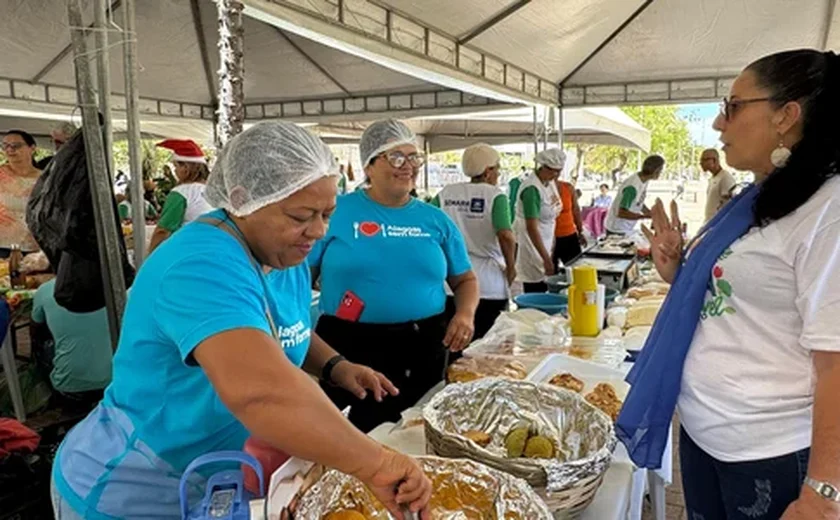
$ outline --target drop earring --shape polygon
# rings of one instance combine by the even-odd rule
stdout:
[[[779,144],[777,148],[772,151],[770,158],[771,162],[776,168],[780,168],[784,167],[787,163],[792,153],[790,149],[785,146],[784,142],[780,138]]]

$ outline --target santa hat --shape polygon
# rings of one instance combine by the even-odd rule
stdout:
[[[183,162],[207,164],[204,154],[198,144],[191,140],[172,139],[168,139],[156,144],[156,146],[168,149],[173,152],[173,156],[172,160],[175,162]]]

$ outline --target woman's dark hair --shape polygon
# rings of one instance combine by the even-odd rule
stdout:
[[[658,170],[662,168],[665,164],[665,160],[662,156],[656,155],[651,155],[646,158],[643,163],[642,168],[642,173],[649,175],[654,174]]]
[[[26,145],[30,147],[36,147],[36,142],[33,136],[27,132],[20,130],[14,129],[14,130],[5,131],[5,135],[16,135],[23,139]],[[31,160],[31,164],[36,167],[37,162],[33,153]]]
[[[5,135],[17,135],[23,139],[27,146],[34,147],[36,146],[36,141],[32,135],[22,130],[10,130],[5,132]]]
[[[754,206],[754,217],[757,225],[764,226],[793,212],[806,202],[828,179],[838,174],[840,160],[840,57],[832,52],[824,52],[808,49],[802,49],[773,54],[760,59],[746,68],[755,75],[758,86],[767,90],[773,104],[779,108],[792,101],[796,101],[802,106],[802,138],[791,150],[792,154],[786,165],[774,170],[762,184]]]
[[[604,189],[609,190],[609,185],[605,183],[604,183],[599,186],[599,189],[603,188]]]
[[[185,162],[188,172],[187,177],[180,183],[183,184],[201,182],[205,182],[209,176],[209,169],[206,164],[200,163]]]

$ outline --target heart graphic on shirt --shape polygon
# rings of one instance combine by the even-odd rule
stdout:
[[[375,235],[379,233],[381,228],[379,224],[374,222],[364,222],[360,224],[359,229],[364,235],[370,237]]]

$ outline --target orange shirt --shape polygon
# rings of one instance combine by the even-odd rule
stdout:
[[[573,207],[574,187],[570,184],[561,180],[557,182],[563,208],[556,220],[555,229],[555,237],[564,237],[577,234],[577,229],[574,218]]]

